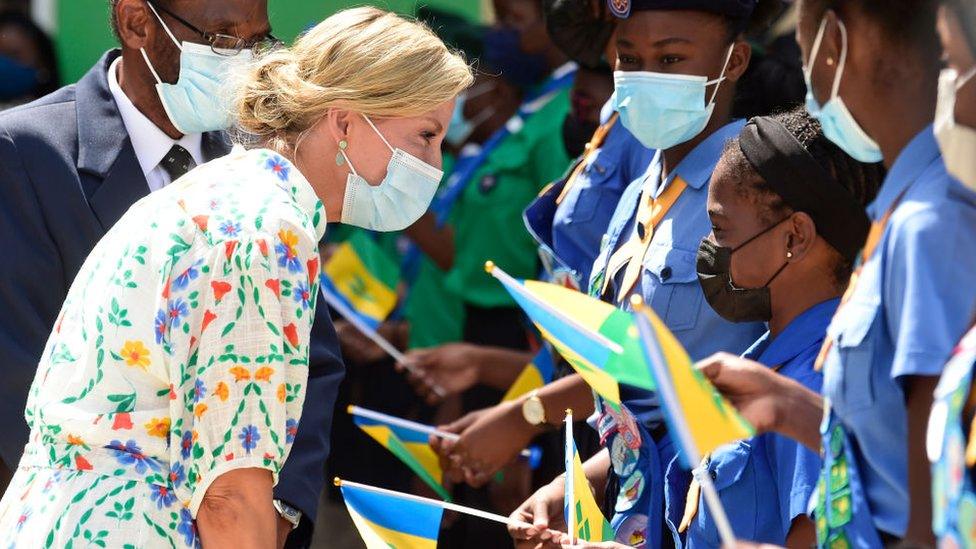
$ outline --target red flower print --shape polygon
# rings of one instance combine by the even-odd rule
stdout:
[[[234,453],[233,452],[226,454],[224,457],[225,461],[230,461],[234,459]]]
[[[269,249],[267,241],[263,239],[259,239],[257,242],[260,252],[264,257],[268,257]]]
[[[169,400],[175,400],[177,397],[174,389],[173,384],[170,384],[169,389]]]
[[[293,347],[297,348],[299,344],[297,329],[294,323],[290,323],[283,328],[286,337],[288,341]]]
[[[231,284],[221,281],[212,281],[211,284],[214,294],[215,301],[219,303],[226,293],[228,293],[232,288]]]
[[[265,286],[272,290],[276,296],[280,298],[280,281],[277,279],[270,279],[265,282]]]
[[[197,225],[201,232],[206,232],[208,224],[209,216],[205,215],[196,215],[192,219],[196,225]]]
[[[171,281],[167,280],[162,292],[162,296],[164,299],[168,299],[170,295],[170,291]]]
[[[238,241],[232,240],[225,242],[225,255],[227,260],[230,261]]]
[[[62,323],[63,323],[64,312],[62,311],[59,315],[56,325],[55,331],[56,333],[60,333]]]
[[[316,279],[318,271],[318,266],[319,262],[317,257],[307,261],[307,267],[310,286]]]
[[[94,469],[89,461],[79,454],[76,454],[75,459],[75,465],[78,470],[86,471]]]
[[[115,430],[125,429],[126,430],[131,430],[133,426],[130,415],[131,414],[123,412],[115,415],[112,429]]]
[[[210,323],[217,318],[217,315],[209,310],[207,310],[204,315],[203,321],[202,323],[201,332],[205,330]]]

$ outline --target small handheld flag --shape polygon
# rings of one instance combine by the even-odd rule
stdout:
[[[400,279],[399,266],[363,231],[356,231],[350,238],[338,246],[329,259],[323,266],[322,286],[339,299],[352,311],[362,318],[365,323],[374,329],[387,318],[396,306],[398,299],[396,288]]]
[[[630,315],[606,303],[561,286],[530,280],[516,280],[489,261],[485,269],[500,281],[541,332],[556,348],[597,393],[619,409],[620,401],[618,382],[650,390],[654,390],[654,382],[644,363],[644,358]]]
[[[614,539],[614,532],[595,501],[583,469],[573,435],[573,419],[572,410],[567,410],[565,422],[566,433],[565,452],[565,479],[564,514],[569,534],[574,544],[579,540],[590,542],[610,541]]]
[[[678,341],[651,309],[643,304],[639,296],[634,296],[632,302],[636,324],[649,366],[655,378],[669,432],[681,448],[679,454],[687,468],[695,467],[702,459],[703,453],[709,453],[724,444],[753,436],[754,430],[693,366],[689,357]],[[702,494],[714,520],[723,546],[735,546],[735,537],[717,491],[707,470],[695,469],[694,480],[699,483]]]
[[[513,400],[532,391],[540,388],[552,381],[555,369],[552,353],[548,347],[544,345],[539,352],[523,370],[503,397],[502,402]]]
[[[343,480],[337,478],[333,481],[341,490],[348,509],[368,549],[435,549],[441,519],[444,509],[526,529],[533,527],[528,523],[477,509]]]

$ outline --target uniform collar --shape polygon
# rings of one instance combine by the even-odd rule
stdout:
[[[325,233],[327,222],[324,206],[307,179],[293,163],[276,152],[266,149],[246,150],[243,146],[236,144],[229,155],[233,159],[239,159],[249,156],[255,159],[277,185],[288,193],[302,212],[306,214],[314,226],[317,241],[321,241]]]
[[[887,175],[878,195],[872,203],[868,206],[867,211],[872,220],[876,221],[882,218],[895,202],[905,191],[940,155],[939,147],[933,132],[933,127],[929,125],[916,135],[900,153]]]
[[[829,324],[840,303],[840,298],[835,298],[820,303],[806,310],[789,323],[785,329],[776,338],[772,338],[768,331],[746,351],[743,356],[771,367],[778,366],[788,363],[810,347],[820,344],[824,338]]]
[[[736,120],[720,128],[694,148],[677,166],[669,175],[668,182],[678,175],[690,187],[699,190],[709,181],[724,148],[728,141],[738,136],[745,124],[746,120]],[[661,151],[657,151],[652,166],[661,162]]]

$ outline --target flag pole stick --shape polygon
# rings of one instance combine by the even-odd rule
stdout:
[[[487,261],[485,265],[486,271],[501,282],[508,288],[518,293],[533,303],[541,307],[567,325],[571,326],[591,340],[617,354],[623,353],[623,349],[620,345],[601,334],[581,325],[577,321],[558,310],[553,308],[526,290],[520,283],[491,261]]]
[[[417,375],[423,375],[413,364],[408,361],[403,353],[373,329],[367,325],[338,298],[325,288],[324,283],[321,287],[321,292],[327,303],[364,335],[371,340],[398,363],[403,365],[410,372]],[[431,389],[441,398],[446,397],[446,392],[441,386],[431,385]]]
[[[456,504],[415,495],[403,493],[341,479],[336,476],[334,483],[336,487],[349,486],[395,498],[434,506],[504,524],[528,529],[533,528],[531,524],[512,518]]]
[[[573,434],[573,416],[572,409],[567,409],[565,419],[566,436],[565,439],[565,462],[566,466],[565,481],[565,500],[567,503],[567,509],[568,515],[567,520],[568,532],[572,543],[574,544],[578,541],[576,535],[578,530],[574,491],[575,487],[575,469],[574,465],[575,457],[575,446]]]
[[[351,415],[358,416],[386,423],[409,430],[426,434],[449,440],[455,441],[459,439],[460,435],[440,430],[432,426],[375,411],[363,408],[353,405],[348,405],[347,412]],[[528,458],[532,455],[530,450],[526,449],[521,452],[521,456]]]
[[[701,453],[695,442],[668,375],[662,369],[665,362],[660,350],[657,346],[652,327],[644,310],[646,306],[640,296],[634,295],[631,300],[635,315],[636,323],[649,365],[656,382],[659,394],[668,416],[671,420],[670,424],[679,443],[691,463],[700,463],[702,459]],[[710,476],[707,470],[696,469],[694,476],[699,481],[705,501],[711,513],[723,545],[727,547],[735,546],[735,535]]]

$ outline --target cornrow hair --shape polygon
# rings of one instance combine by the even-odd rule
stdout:
[[[858,162],[826,138],[818,121],[802,107],[771,116],[781,123],[797,140],[804,149],[838,182],[851,193],[857,202],[865,207],[874,199],[882,185],[886,172],[881,163],[870,164]],[[722,157],[723,165],[730,177],[734,179],[737,193],[761,207],[761,218],[764,224],[770,225],[794,212],[752,166],[742,152],[737,138],[726,144]],[[846,284],[853,266],[836,253],[837,262],[834,268],[834,276],[838,284]]]

